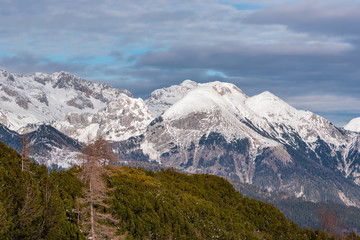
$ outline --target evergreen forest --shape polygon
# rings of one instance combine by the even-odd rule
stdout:
[[[83,157],[85,165],[65,171],[49,171],[46,167],[29,161],[12,149],[0,142],[0,239],[169,239],[340,239],[360,239],[353,233],[345,235],[341,233],[328,233],[322,230],[316,230],[309,228],[302,228],[287,218],[273,205],[244,197],[226,180],[217,176],[202,174],[189,175],[177,172],[172,169],[155,171],[115,165],[103,160],[108,158],[106,145],[97,144],[84,149]]]

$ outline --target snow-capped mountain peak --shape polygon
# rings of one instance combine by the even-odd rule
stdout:
[[[212,83],[198,84],[186,94],[178,101],[169,108],[163,115],[164,118],[170,119],[175,117],[177,118],[182,116],[184,117],[191,113],[208,113],[212,112],[221,111],[226,114],[230,111],[237,111],[236,109],[242,106],[244,102],[247,97],[241,90],[234,85],[229,83],[211,82]]]
[[[287,123],[291,122],[293,118],[300,113],[300,112],[285,102],[275,95],[268,91],[266,91],[251,97],[246,100],[246,105],[251,109],[258,115],[267,119],[272,122],[287,122]]]
[[[197,86],[198,84],[197,82],[187,79],[188,80],[184,80],[180,85],[180,86],[189,88],[190,89],[191,89]]]
[[[195,82],[190,80],[185,80],[179,85],[174,85],[167,88],[158,89],[152,92],[147,100],[145,100],[146,104],[150,110],[153,116],[153,117],[157,117],[161,115],[161,114],[175,103],[181,99],[187,92],[194,88],[199,84]]]
[[[0,70],[0,98],[2,102],[0,112],[0,123],[1,123],[13,130],[18,130],[29,124],[33,124],[50,123],[64,119],[69,112],[85,113],[84,112],[96,113],[100,109],[106,107],[106,105],[120,94],[124,93],[130,96],[132,95],[126,90],[117,89],[105,84],[90,82],[66,72],[59,72],[51,75],[42,73],[37,73],[27,76],[19,74],[12,74],[4,70]]]
[[[360,132],[360,117],[352,119],[349,123],[344,126],[344,129],[351,131],[358,132]]]

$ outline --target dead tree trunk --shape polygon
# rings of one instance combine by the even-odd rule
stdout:
[[[90,217],[91,231],[91,235],[93,240],[97,239],[95,237],[95,226],[94,217],[93,200],[93,194],[92,181],[91,178],[89,183],[90,187]]]
[[[90,218],[88,224],[89,228],[89,234],[92,239],[102,238],[100,228],[102,228],[98,222],[101,217],[101,213],[97,213],[94,205],[100,205],[104,207],[103,200],[107,198],[106,185],[103,179],[103,172],[104,174],[103,166],[114,160],[114,156],[111,148],[108,142],[100,137],[91,142],[86,146],[82,150],[81,159],[83,160],[82,171],[82,175],[81,177],[84,183],[88,184],[89,188],[85,201],[89,207],[88,211],[89,211]]]
[[[21,136],[22,151],[21,154],[21,167],[22,171],[27,170],[29,162],[28,155],[30,152],[29,143],[29,139],[26,133]]]

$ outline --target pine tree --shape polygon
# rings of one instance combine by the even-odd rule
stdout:
[[[19,209],[18,215],[18,219],[16,222],[16,229],[15,238],[22,239],[40,239],[41,233],[42,214],[44,207],[41,203],[41,193],[39,187],[36,183],[33,177],[27,171],[23,175],[23,190],[24,194],[23,196],[21,209]]]

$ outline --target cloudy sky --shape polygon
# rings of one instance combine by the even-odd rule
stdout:
[[[360,0],[337,0],[333,1],[317,0],[255,0],[251,1],[235,0],[64,0],[0,0],[0,67],[14,73],[30,74],[36,72],[51,73],[64,70],[89,80],[106,82],[114,86],[130,90],[135,96],[145,98],[155,89],[181,83],[185,78],[200,82],[205,82],[217,80],[231,82],[235,84],[250,96],[269,90],[298,109],[310,110],[323,116],[340,126],[360,115]]]

